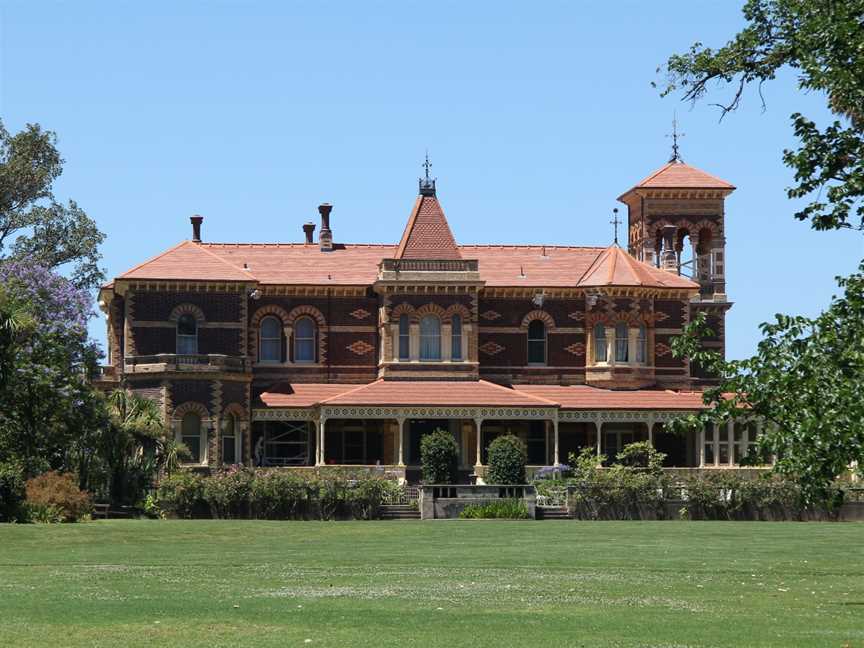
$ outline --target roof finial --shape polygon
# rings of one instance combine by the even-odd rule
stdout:
[[[429,161],[428,148],[425,157],[425,162],[421,165],[425,170],[425,178],[419,178],[419,194],[425,196],[435,196],[436,190],[436,178],[430,178],[430,170],[433,164]]]
[[[614,227],[614,244],[618,246],[618,227],[621,222],[618,218],[618,209],[617,207],[613,209],[614,218],[610,222]]]
[[[666,136],[671,138],[673,142],[672,147],[672,155],[669,162],[683,162],[680,153],[678,139],[685,136],[685,133],[678,133],[677,111],[673,111],[672,133]]]

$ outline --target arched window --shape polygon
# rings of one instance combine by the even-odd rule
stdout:
[[[594,326],[593,332],[594,342],[594,362],[607,362],[607,343],[605,326],[601,323],[599,323]]]
[[[191,314],[187,313],[180,316],[177,322],[176,333],[176,349],[178,354],[198,354],[197,319]]]
[[[451,317],[451,360],[462,360],[462,319],[460,315],[456,314]]]
[[[629,336],[629,330],[626,323],[620,322],[615,326],[615,362],[628,362]]]
[[[316,329],[315,324],[311,318],[303,317],[295,321],[294,330],[294,361],[298,363],[314,363],[316,359]]]
[[[282,329],[281,322],[276,316],[268,316],[261,320],[259,338],[260,343],[259,356],[260,362],[270,362],[277,363],[282,361]]]
[[[641,364],[647,364],[647,329],[645,325],[639,325],[636,349],[636,355],[637,353],[636,361]]]
[[[540,320],[532,320],[528,327],[528,364],[546,364],[546,328],[544,322]]]
[[[188,448],[191,462],[196,463],[203,463],[204,459],[204,445],[201,438],[201,418],[196,412],[187,412],[183,417],[181,423],[181,442]]]
[[[441,359],[440,320],[436,317],[432,315],[427,315],[422,318],[420,322],[420,360],[436,361]]]
[[[408,315],[404,314],[399,317],[398,356],[400,360],[410,360],[410,319]]]
[[[221,459],[223,464],[231,465],[241,463],[242,459],[242,435],[238,418],[234,413],[227,413],[222,420]]]

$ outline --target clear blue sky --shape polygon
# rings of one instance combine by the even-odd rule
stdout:
[[[317,203],[332,201],[334,237],[342,242],[396,242],[414,198],[424,150],[429,149],[441,199],[457,240],[464,243],[608,244],[611,240],[610,214],[619,194],[667,160],[672,109],[678,109],[684,160],[739,186],[727,203],[728,294],[735,303],[728,320],[728,355],[748,356],[759,339],[758,324],[779,312],[814,314],[829,301],[836,275],[851,273],[864,253],[859,233],[818,233],[791,218],[793,207],[783,193],[792,175],[781,163],[781,149],[794,143],[788,117],[795,109],[823,119],[822,97],[799,94],[789,74],[765,87],[766,112],[751,91],[740,111],[718,124],[718,113],[706,103],[691,108],[650,88],[658,65],[696,40],[719,46],[742,25],[739,2],[342,2],[238,2],[58,3],[5,0],[0,11],[0,116],[11,131],[33,121],[57,132],[67,167],[55,187],[58,198],[75,198],[108,236],[102,250],[111,277],[189,236],[189,215],[204,214],[204,239],[219,241],[300,241],[302,222],[317,219]],[[102,340],[104,324],[96,319],[91,331]]]

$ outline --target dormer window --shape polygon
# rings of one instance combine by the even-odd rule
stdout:
[[[176,329],[176,353],[186,355],[194,355],[198,353],[198,336],[197,321],[192,314],[186,313],[178,317]]]
[[[543,321],[539,320],[532,320],[528,326],[527,343],[528,364],[537,365],[541,365],[546,364],[547,341],[546,332],[546,327]]]
[[[441,330],[440,321],[435,315],[426,315],[420,321],[420,357],[421,361],[441,361]]]

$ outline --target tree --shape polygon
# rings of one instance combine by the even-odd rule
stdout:
[[[92,312],[92,298],[86,290],[74,286],[71,281],[45,268],[29,263],[7,261],[0,264],[0,311],[4,311],[5,329],[13,334],[0,333],[0,382],[0,456],[19,461],[27,477],[52,469],[61,470],[68,468],[71,450],[84,430],[98,428],[104,421],[104,409],[100,395],[89,382],[99,357],[98,348],[87,337],[87,322]]]
[[[422,472],[423,482],[429,484],[449,484],[455,481],[458,459],[458,447],[454,437],[449,431],[439,428],[430,433],[423,436],[420,443]]]
[[[808,502],[830,501],[834,479],[857,463],[858,471],[864,468],[864,311],[864,266],[862,262],[858,273],[837,280],[845,294],[834,298],[826,311],[814,318],[778,315],[774,323],[761,324],[763,338],[754,357],[739,361],[724,361],[719,353],[700,349],[699,336],[706,334],[704,313],[686,327],[684,335],[673,340],[673,355],[688,357],[717,374],[720,386],[705,391],[704,398],[710,410],[672,423],[677,430],[692,429],[710,422],[755,416],[766,423],[757,443],[761,456],[776,456],[775,471],[793,477],[799,484]]]
[[[512,433],[497,437],[491,442],[487,450],[488,472],[487,483],[492,484],[525,484],[525,466],[527,462],[527,452],[524,442]]]
[[[105,277],[98,265],[101,256],[97,248],[104,238],[92,219],[72,200],[64,205],[55,200],[52,190],[53,181],[62,173],[63,161],[56,147],[56,135],[50,131],[43,131],[39,125],[28,124],[21,132],[11,135],[0,121],[0,260],[23,261],[49,269],[65,269],[71,265],[70,276],[75,287],[95,288]]]
[[[825,94],[829,108],[837,118],[829,126],[820,129],[814,121],[797,112],[791,115],[794,131],[801,143],[797,151],[784,150],[783,162],[795,171],[796,185],[786,189],[790,198],[809,198],[808,204],[794,214],[797,219],[810,221],[813,228],[819,230],[849,228],[864,229],[864,40],[864,0],[748,0],[743,9],[747,25],[723,47],[715,50],[696,42],[687,53],[672,55],[665,66],[668,77],[663,94],[681,91],[685,100],[694,102],[706,96],[713,85],[732,85],[732,97],[718,104],[722,117],[739,107],[746,86],[754,82],[760,88],[783,68],[795,70],[800,90]]]

